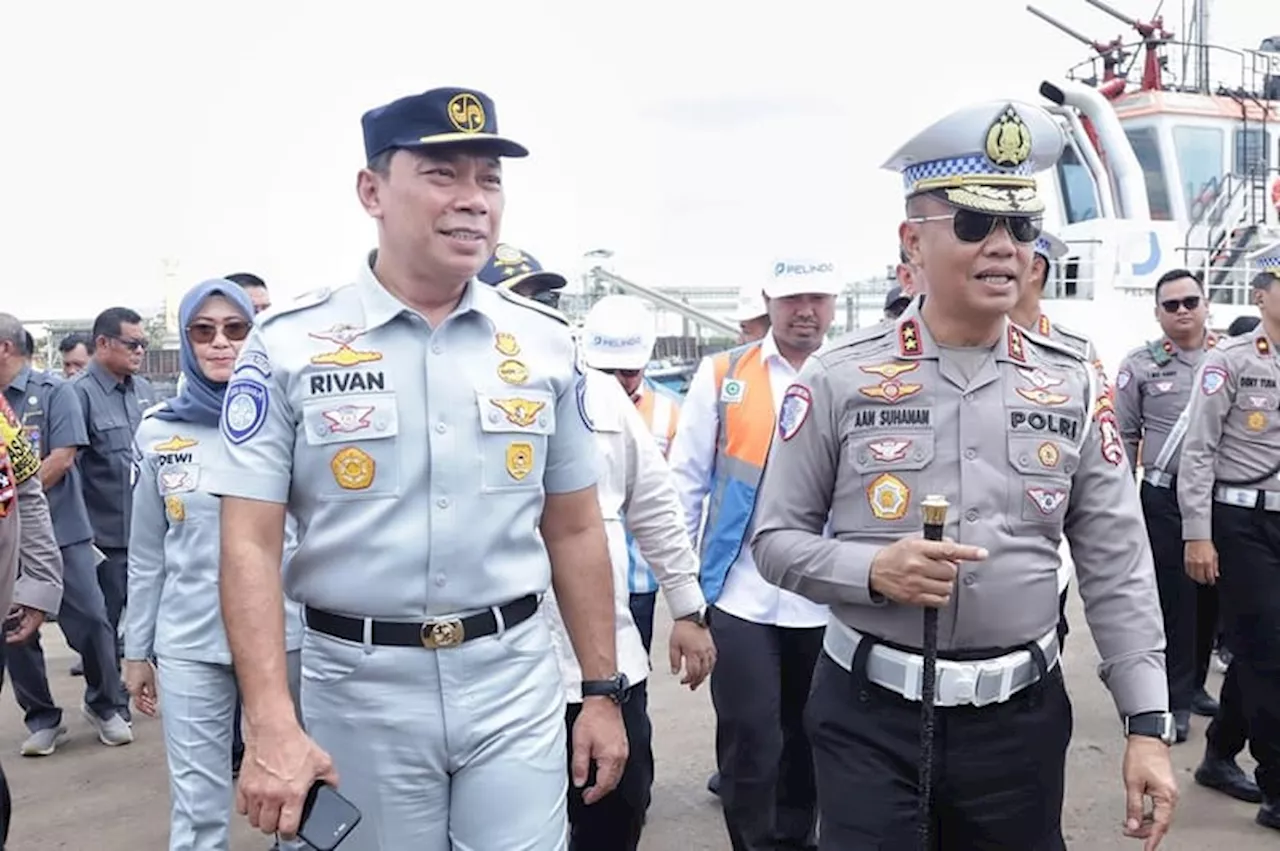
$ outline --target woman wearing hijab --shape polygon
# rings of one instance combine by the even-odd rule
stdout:
[[[229,825],[233,801],[231,755],[237,686],[221,614],[219,595],[219,499],[202,489],[202,471],[217,465],[222,449],[218,424],[224,395],[239,351],[252,327],[253,305],[236,284],[217,278],[191,288],[180,304],[182,388],[177,396],[148,410],[136,432],[134,500],[128,562],[129,600],[125,631],[125,681],[139,711],[154,717],[160,701],[170,776],[171,798],[170,851],[222,851],[229,847]],[[295,700],[302,622],[296,606],[286,602],[286,640]]]

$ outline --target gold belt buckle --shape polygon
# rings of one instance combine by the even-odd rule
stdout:
[[[424,623],[421,629],[421,638],[423,646],[428,649],[434,649],[454,647],[461,644],[465,637],[465,630],[461,619],[452,619],[428,623]]]

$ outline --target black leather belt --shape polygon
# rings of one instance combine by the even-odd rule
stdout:
[[[371,643],[375,645],[408,647],[421,646],[430,649],[453,647],[473,639],[495,634],[499,629],[499,621],[492,608],[464,618],[438,619],[421,622],[372,621]],[[307,606],[304,611],[307,627],[330,636],[358,643],[365,641],[365,620],[326,612]],[[497,608],[504,628],[508,629],[528,619],[538,610],[539,598],[531,594],[508,603]]]

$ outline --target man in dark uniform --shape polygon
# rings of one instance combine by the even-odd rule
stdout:
[[[508,244],[499,244],[490,260],[476,277],[483,283],[502,288],[558,310],[562,291],[567,284],[567,279],[558,273],[545,271],[539,262],[530,255]]]

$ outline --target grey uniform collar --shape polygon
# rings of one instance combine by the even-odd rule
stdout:
[[[357,292],[363,309],[366,330],[371,330],[389,322],[401,313],[412,310],[393,295],[377,278],[367,260],[362,262],[356,283]],[[473,312],[481,314],[490,325],[494,326],[494,316],[501,311],[501,299],[489,286],[480,284],[473,278],[468,284],[453,315],[458,316]]]

